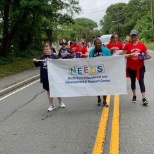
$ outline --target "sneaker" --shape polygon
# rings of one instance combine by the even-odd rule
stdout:
[[[97,105],[100,106],[101,104],[101,98],[100,100],[99,98],[98,103]]]
[[[108,106],[107,102],[103,102],[103,106],[105,107],[109,107]]]
[[[132,102],[134,103],[138,102],[136,100],[136,96],[133,96]]]
[[[143,105],[147,106],[146,105],[148,104],[148,100],[147,102],[146,98],[144,98],[142,99]]]
[[[56,105],[51,105],[48,109],[49,112],[53,111],[56,107],[54,106]]]
[[[60,104],[61,109],[62,108],[65,108],[65,103],[64,105],[63,100]]]

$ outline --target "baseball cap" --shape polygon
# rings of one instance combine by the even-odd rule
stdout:
[[[67,45],[67,41],[64,39],[63,39],[60,41],[60,45],[65,44]]]
[[[138,35],[138,34],[137,30],[131,30],[130,35]]]

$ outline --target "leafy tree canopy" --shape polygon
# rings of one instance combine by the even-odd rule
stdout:
[[[97,23],[90,19],[86,18],[76,18],[75,21],[76,25],[82,27],[87,27],[92,30],[93,30],[93,29],[98,27]]]
[[[63,1],[59,0],[1,0],[0,5],[0,18],[2,18],[2,22],[0,24],[0,31],[2,38],[1,44],[0,47],[0,54],[1,56],[5,56],[9,53],[13,51],[14,55],[16,51],[24,51],[35,48],[36,49],[37,44],[41,44],[40,42],[43,35],[47,35],[48,39],[52,39],[52,33],[56,28],[57,26],[72,22],[73,24],[73,16],[75,13],[79,13],[81,9],[80,8],[78,4],[78,0],[67,0]],[[20,52],[16,53],[19,54]]]
[[[135,29],[139,31],[139,37],[145,41],[151,41],[153,40],[152,31],[152,22],[150,10],[151,10],[151,6],[150,0],[130,0],[128,4],[123,3],[119,3],[112,5],[107,8],[106,14],[102,19],[100,22],[100,24],[102,27],[101,31],[103,34],[117,32],[119,35],[124,37],[127,36],[132,29]]]

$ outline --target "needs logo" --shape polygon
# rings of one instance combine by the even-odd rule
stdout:
[[[97,66],[76,66],[69,69],[70,76],[71,75],[97,75],[99,73],[103,73],[105,71],[104,66],[105,65],[99,65]]]

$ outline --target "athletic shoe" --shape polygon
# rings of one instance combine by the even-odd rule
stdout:
[[[54,106],[56,105],[51,105],[48,109],[49,112],[53,111],[56,107]]]
[[[61,109],[62,108],[65,108],[65,103],[64,105],[63,100],[60,104]]]
[[[105,107],[109,107],[108,106],[107,102],[103,102],[103,106]]]
[[[98,103],[97,105],[100,106],[101,104],[101,98],[100,100],[99,98]]]
[[[136,96],[133,96],[132,102],[134,103],[138,102],[136,100]]]
[[[142,99],[143,105],[147,106],[146,105],[148,104],[148,100],[147,102],[146,98],[144,98]]]

